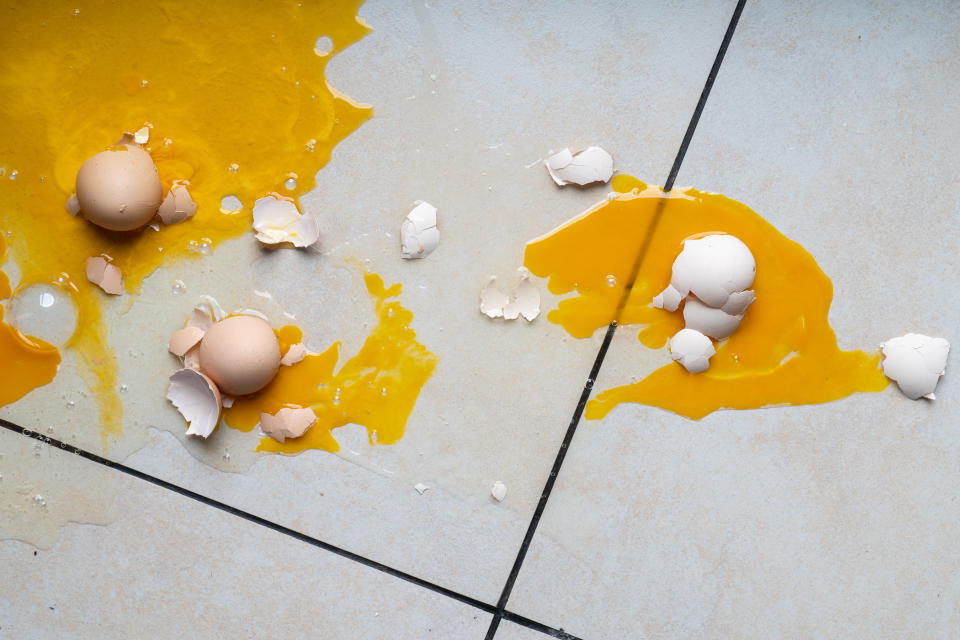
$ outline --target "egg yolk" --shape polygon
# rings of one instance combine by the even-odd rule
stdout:
[[[0,304],[0,406],[10,403],[18,399],[34,388],[50,382],[55,376],[60,360],[59,352],[54,346],[34,337],[26,336],[4,320],[4,307]],[[5,272],[0,271],[0,300],[8,299],[12,292]],[[0,233],[0,263],[2,265],[6,251],[6,245],[3,233]]]
[[[325,83],[324,67],[333,56],[364,36],[370,29],[355,15],[361,0],[258,2],[163,0],[155,2],[79,1],[75,3],[3,2],[0,39],[0,197],[0,228],[11,230],[11,251],[23,274],[20,286],[52,282],[61,275],[73,285],[79,314],[76,333],[68,344],[82,358],[81,370],[98,401],[104,438],[121,434],[122,407],[117,392],[117,360],[107,342],[101,304],[107,297],[85,279],[85,258],[107,253],[122,272],[126,292],[136,294],[144,277],[171,260],[201,256],[224,239],[250,232],[253,199],[275,190],[296,197],[315,186],[314,174],[328,161],[332,148],[370,116],[373,110],[350,100]],[[189,192],[198,205],[195,217],[177,224],[128,232],[109,232],[67,212],[65,203],[74,190],[77,171],[86,159],[116,143],[123,132],[135,132],[147,123],[151,128],[146,148],[156,163],[165,191],[175,179],[189,180]],[[49,376],[17,376],[19,388],[45,384]],[[244,205],[237,211],[221,208],[221,199],[232,194]],[[330,52],[314,48],[323,35],[333,42]],[[0,404],[19,398],[4,384]],[[33,341],[42,352],[53,348]]]
[[[548,288],[557,295],[577,291],[548,313],[548,319],[563,326],[572,336],[586,337],[618,317],[618,325],[644,325],[638,335],[640,342],[651,349],[661,348],[683,325],[683,314],[651,307],[652,298],[670,283],[672,265],[686,239],[718,232],[734,235],[747,245],[755,257],[757,268],[753,289],[757,295],[736,332],[718,345],[707,372],[692,374],[673,361],[637,382],[602,391],[586,405],[585,417],[599,420],[622,402],[643,403],[696,419],[722,408],[747,409],[776,405],[824,403],[856,393],[882,390],[888,383],[879,368],[880,354],[840,350],[828,320],[833,285],[811,255],[746,206],[722,195],[685,188],[666,193],[627,175],[614,178],[613,187],[620,197],[602,203],[526,246],[523,263],[533,274],[549,278]],[[638,271],[635,266],[645,233],[656,217],[658,221]],[[618,310],[624,290],[637,271],[623,308]]]
[[[280,442],[268,437],[262,438],[257,451],[295,453],[309,448],[336,451],[340,448],[332,433],[333,429],[350,423],[365,426],[371,443],[390,444],[401,439],[408,418],[423,386],[432,374],[438,359],[418,342],[410,324],[414,315],[394,299],[403,291],[400,283],[387,288],[378,274],[366,273],[365,284],[374,304],[377,323],[358,352],[337,371],[340,343],[335,343],[321,353],[308,355],[301,361],[291,366],[282,366],[273,381],[263,390],[253,395],[235,399],[233,406],[224,412],[224,424],[242,431],[251,431],[259,422],[261,413],[273,414],[283,408],[307,407],[314,411],[317,421],[303,436]],[[285,326],[277,331],[283,353],[302,338],[302,332],[296,326]]]

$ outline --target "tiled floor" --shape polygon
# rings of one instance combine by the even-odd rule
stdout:
[[[535,532],[528,528],[603,336],[577,341],[543,318],[528,326],[489,322],[476,312],[476,295],[487,274],[510,279],[527,242],[603,197],[607,189],[557,190],[534,162],[553,148],[595,142],[613,152],[619,169],[658,184],[665,182],[735,9],[727,2],[539,6],[369,2],[360,12],[376,31],[331,62],[330,84],[375,108],[377,116],[339,146],[305,205],[325,221],[322,256],[283,252],[260,258],[248,238],[226,244],[208,258],[200,276],[173,269],[153,275],[123,321],[162,342],[192,300],[170,298],[169,281],[184,278],[190,294],[213,293],[230,304],[250,304],[229,282],[245,278],[298,317],[318,347],[342,338],[347,352],[362,339],[365,301],[341,257],[358,256],[389,281],[401,281],[419,338],[441,358],[398,445],[371,449],[353,433],[343,454],[250,457],[240,436],[203,445],[184,441],[180,420],[159,394],[168,363],[124,330],[110,336],[122,357],[129,448],[100,449],[89,399],[75,393],[70,370],[0,415],[35,431],[55,423],[54,437],[124,464],[133,475],[51,448],[0,429],[0,495],[68,520],[103,524],[71,524],[36,547],[15,541],[0,542],[0,637],[165,637],[484,638],[582,637],[952,637],[960,625],[958,378],[944,378],[936,405],[908,402],[895,389],[821,406],[715,414],[695,423],[648,407],[621,406],[602,421],[580,423]],[[951,169],[960,164],[958,9],[947,1],[918,7],[819,2],[804,5],[747,1],[676,179],[747,203],[812,252],[835,285],[832,323],[846,348],[872,348],[881,340],[912,329],[950,338],[960,322],[956,288],[960,189]],[[396,225],[407,205],[420,197],[440,207],[442,245],[427,261],[397,261]],[[595,387],[622,383],[638,373],[638,344],[629,326],[615,333]],[[47,476],[76,481],[46,496],[46,508],[31,504]],[[487,491],[495,479],[509,486],[505,502],[492,502]],[[530,553],[516,562],[524,540]]]

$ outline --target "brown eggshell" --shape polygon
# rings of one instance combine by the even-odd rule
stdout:
[[[246,395],[258,391],[270,382],[279,369],[281,357],[279,342],[271,327],[263,320],[254,316],[241,315],[229,317],[215,323],[207,330],[199,346],[199,357],[200,369],[216,383],[223,392],[232,395]]]
[[[86,219],[97,225],[110,230],[123,231],[138,229],[148,223],[155,215],[161,203],[163,190],[157,170],[150,155],[137,145],[125,145],[101,152],[88,159],[79,169],[76,182],[76,195],[80,210]]]

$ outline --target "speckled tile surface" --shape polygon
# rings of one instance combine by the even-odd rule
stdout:
[[[511,599],[510,608],[585,637],[953,637],[960,622],[960,561],[956,552],[960,450],[957,376],[943,378],[934,403],[907,401],[893,385],[881,394],[863,394],[825,405],[712,414],[697,423],[647,406],[621,405],[604,420],[580,426]],[[740,199],[810,250],[835,285],[831,321],[842,347],[873,350],[880,341],[913,330],[954,339],[960,319],[956,282],[960,191],[952,169],[960,157],[953,143],[960,121],[952,94],[960,74],[953,35],[960,21],[956,6],[898,7],[860,3],[748,3],[677,181]],[[643,348],[629,327],[618,332],[595,388],[602,389],[629,381],[668,361],[668,355]],[[960,366],[955,353],[948,362],[948,372]]]
[[[542,316],[532,324],[492,322],[478,313],[478,292],[489,274],[511,283],[526,244],[604,197],[609,188],[556,189],[538,160],[563,147],[598,143],[613,153],[617,169],[652,183],[664,182],[734,8],[734,2],[469,5],[434,1],[398,4],[373,0],[359,10],[374,32],[330,62],[330,85],[375,109],[376,116],[338,146],[302,206],[322,220],[319,250],[261,252],[250,236],[227,242],[199,263],[175,265],[151,275],[133,305],[113,304],[107,311],[119,359],[127,437],[104,450],[95,421],[96,409],[67,357],[55,382],[0,410],[0,416],[126,465],[482,602],[473,607],[1,429],[0,494],[15,515],[0,531],[26,531],[30,542],[0,541],[0,637],[244,637],[483,638],[603,335],[577,341]],[[894,388],[821,406],[716,413],[696,423],[652,408],[623,404],[603,420],[581,422],[506,609],[581,638],[782,637],[950,637],[960,625],[958,414],[955,354],[934,404],[909,402]],[[872,349],[882,340],[912,330],[948,337],[960,324],[956,286],[960,189],[951,169],[960,163],[958,9],[946,1],[919,7],[861,3],[748,3],[676,181],[743,201],[809,250],[835,284],[831,320],[842,347]],[[253,455],[254,435],[223,429],[207,442],[186,441],[183,422],[163,398],[173,361],[163,348],[200,294],[213,294],[226,306],[292,312],[315,350],[341,339],[345,355],[360,346],[374,317],[352,258],[404,288],[400,303],[412,310],[418,339],[440,358],[397,445],[369,447],[359,426],[336,430],[342,452],[309,451],[294,457]],[[669,360],[665,352],[646,350],[629,327],[618,330],[595,387],[599,390],[638,378]],[[425,261],[400,261],[398,229],[417,198],[439,207],[441,247]],[[515,640],[548,636],[505,621],[495,637]],[[503,503],[489,497],[496,479],[508,486]],[[546,311],[557,303],[540,281]],[[170,289],[178,278],[187,285],[181,296]]]

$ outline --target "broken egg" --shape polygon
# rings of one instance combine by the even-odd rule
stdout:
[[[260,417],[261,430],[267,435],[281,443],[287,439],[301,437],[317,421],[317,417],[311,409],[298,407],[294,408],[282,408],[274,414],[262,413]]]
[[[521,316],[529,322],[539,316],[541,299],[539,291],[530,279],[528,271],[522,267],[517,271],[520,275],[520,280],[512,296],[508,296],[500,291],[496,283],[496,277],[492,275],[481,291],[480,298],[480,311],[489,318],[503,318],[507,320],[512,320]]]
[[[903,336],[894,338],[881,344],[881,349],[884,357],[882,363],[884,375],[895,381],[903,393],[908,397],[915,400],[921,398],[935,399],[934,392],[940,377],[944,375],[949,349],[949,342],[942,338],[934,338],[921,334],[908,333]]]
[[[567,148],[547,158],[544,163],[551,177],[557,185],[562,186],[573,183],[581,186],[597,182],[608,182],[613,174],[613,160],[611,155],[600,147],[590,146],[583,150],[573,153]]]
[[[711,339],[701,332],[694,329],[684,328],[672,336],[667,343],[672,359],[678,362],[690,373],[700,373],[709,368],[709,360],[715,353],[715,349]]]
[[[215,383],[204,374],[192,369],[186,368],[174,372],[170,377],[170,382],[167,397],[189,424],[186,434],[207,438],[214,430],[219,422],[221,403],[221,395]]]
[[[95,155],[82,164],[77,174],[76,183],[76,196],[80,211],[87,220],[101,227],[116,231],[126,231],[140,228],[152,219],[160,206],[163,193],[162,185],[155,165],[150,155],[138,146],[130,144],[118,146]]]
[[[401,226],[401,257],[405,259],[421,259],[433,252],[439,244],[439,231],[437,227],[437,209],[428,203],[422,202],[409,212]]]
[[[105,292],[112,295],[120,295],[123,293],[122,276],[120,269],[100,256],[87,258],[85,265],[86,277],[92,283],[98,286]]]
[[[319,227],[315,217],[308,215],[302,215],[292,199],[274,193],[256,200],[253,209],[253,224],[257,240],[265,244],[276,244],[289,243],[296,247],[306,247],[315,243],[319,238]]]
[[[279,342],[275,333],[268,323],[257,317],[245,315],[230,316],[211,325],[204,335],[199,347],[199,367],[208,376],[226,393],[233,395],[244,395],[253,393],[261,389],[271,381],[279,369],[281,357]]]
[[[684,240],[681,252],[673,264],[670,285],[653,299],[653,306],[674,312],[682,300],[691,294],[710,307],[721,308],[728,303],[731,294],[743,292],[753,284],[756,270],[756,265],[753,255],[744,243],[734,236],[726,234],[715,234]]]
[[[683,314],[685,327],[696,330],[712,338],[719,340],[729,337],[735,332],[743,318],[743,314],[731,315],[723,310],[707,306],[695,297],[690,296],[684,301]]]
[[[197,205],[189,194],[186,181],[175,180],[171,186],[167,194],[159,208],[157,214],[163,223],[168,225],[177,223],[193,216],[197,209]]]

